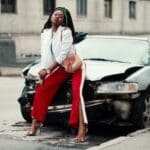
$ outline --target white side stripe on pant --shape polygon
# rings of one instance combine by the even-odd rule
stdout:
[[[83,61],[82,68],[82,74],[80,88],[80,98],[82,111],[83,115],[84,123],[87,124],[88,124],[87,116],[85,108],[85,105],[82,92],[85,79],[85,64]]]

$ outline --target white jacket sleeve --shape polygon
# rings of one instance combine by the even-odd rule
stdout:
[[[50,64],[51,58],[49,52],[49,41],[47,32],[49,31],[44,30],[41,34],[41,68],[48,68],[49,64]]]
[[[56,59],[56,60],[59,64],[63,64],[64,59],[66,58],[72,49],[73,47],[73,39],[71,30],[68,28],[66,28],[66,29],[62,31],[62,35],[61,39],[62,37],[61,49],[59,54]]]
[[[44,47],[44,30],[41,34],[41,68],[46,68],[46,60],[45,57],[46,59],[46,54],[44,50],[45,50]]]

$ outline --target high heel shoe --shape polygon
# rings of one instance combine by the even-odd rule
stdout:
[[[28,134],[27,132],[27,136],[34,136],[41,135],[41,129],[39,128],[37,129],[29,129]]]
[[[41,133],[41,131],[42,123],[36,120],[33,120],[32,125],[32,126],[29,130],[27,134],[27,136],[34,136],[42,134]]]
[[[79,135],[82,133],[78,133],[77,137],[74,138],[74,140],[76,143],[80,143],[85,142],[86,138],[87,140],[86,136],[87,132],[88,134],[88,126],[86,124],[83,132],[82,134],[84,135]],[[83,137],[82,138],[82,136],[83,136]]]

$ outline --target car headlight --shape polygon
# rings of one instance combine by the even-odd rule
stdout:
[[[116,82],[111,83],[113,82],[109,83],[107,83],[101,84],[101,85],[97,87],[97,92],[98,94],[105,93],[111,94],[112,93],[117,93],[115,94],[120,93],[136,93],[138,90],[138,84],[136,83],[132,83]]]

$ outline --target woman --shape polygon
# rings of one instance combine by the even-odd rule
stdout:
[[[48,20],[45,24],[41,36],[41,69],[39,73],[41,81],[37,86],[34,101],[32,113],[32,125],[27,135],[30,136],[34,136],[42,123],[44,122],[48,107],[51,103],[56,93],[60,87],[68,78],[72,77],[72,87],[73,93],[72,108],[69,122],[72,127],[78,128],[78,133],[75,139],[77,143],[84,141],[86,130],[87,121],[85,112],[84,108],[84,104],[82,94],[83,83],[84,79],[85,67],[83,62],[83,66],[73,73],[69,73],[64,70],[63,64],[64,60],[70,55],[75,53],[75,49],[73,44],[74,40],[75,32],[71,16],[68,10],[62,7],[57,7],[54,11],[52,15],[50,15]]]

